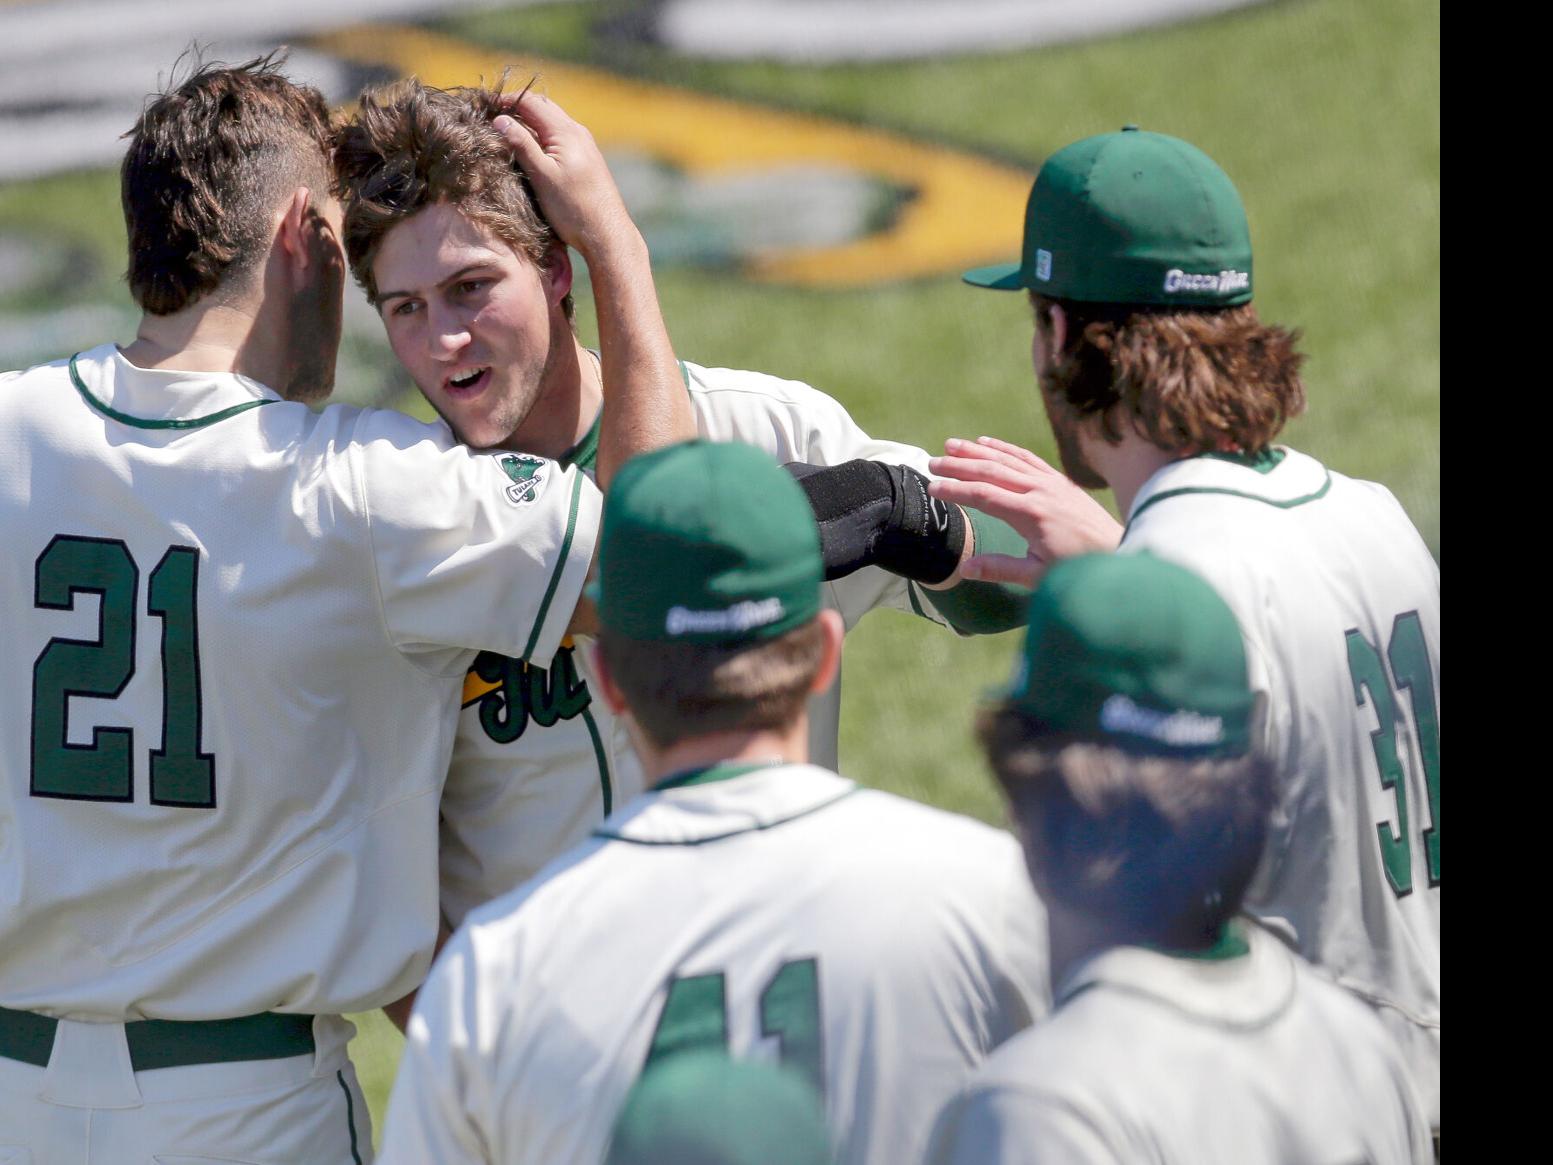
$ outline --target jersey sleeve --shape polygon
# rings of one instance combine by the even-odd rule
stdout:
[[[483,1165],[497,1159],[484,1118],[490,1099],[491,1073],[472,1060],[476,1042],[471,1027],[475,1017],[473,1005],[474,959],[465,933],[460,933],[449,943],[420,992],[406,1032],[406,1041],[387,1109],[378,1165],[419,1165],[425,1161],[445,1165]]]
[[[1002,1086],[972,1088],[948,1104],[936,1122],[927,1156],[928,1165],[1123,1165],[1127,1158],[1108,1142],[1103,1130],[1085,1114],[1055,1098],[1020,1092]]]
[[[601,504],[599,491],[581,470],[524,454],[473,451],[424,439],[412,442],[384,438],[357,442],[350,447],[358,460],[383,620],[392,644],[430,670],[453,675],[467,667],[473,651],[490,650],[547,667],[563,639],[587,575],[595,547]]]

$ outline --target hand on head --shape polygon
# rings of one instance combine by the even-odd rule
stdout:
[[[492,120],[524,170],[550,224],[562,240],[590,259],[622,240],[629,240],[637,234],[609,168],[590,131],[572,118],[550,98],[527,89],[503,99],[504,112]]]
[[[995,438],[981,437],[975,442],[952,438],[945,442],[946,456],[931,459],[929,469],[938,478],[928,486],[931,496],[976,509],[1004,521],[1026,539],[1030,549],[1024,558],[998,554],[975,555],[961,564],[963,578],[1034,586],[1053,562],[1082,553],[1116,550],[1124,529],[1104,507],[1061,472],[1030,451]]]

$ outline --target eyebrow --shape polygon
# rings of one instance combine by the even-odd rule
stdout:
[[[472,272],[484,269],[490,265],[486,260],[466,265],[433,286],[438,289],[443,288],[462,279]],[[379,292],[376,298],[376,305],[380,306],[389,299],[414,297],[417,293],[409,290],[393,290],[395,291]]]

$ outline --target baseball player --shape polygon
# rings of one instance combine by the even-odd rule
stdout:
[[[1121,550],[1148,549],[1196,570],[1226,598],[1244,632],[1254,688],[1262,699],[1261,744],[1281,776],[1266,866],[1247,897],[1248,907],[1378,1009],[1415,1067],[1435,1130],[1440,1123],[1440,570],[1402,508],[1384,486],[1349,478],[1274,440],[1285,421],[1305,407],[1294,333],[1260,321],[1252,304],[1252,258],[1245,212],[1230,178],[1206,155],[1183,140],[1131,128],[1074,143],[1047,159],[1031,190],[1021,263],[969,273],[968,282],[1000,289],[1027,288],[1035,309],[1034,367],[1067,476],[1085,487],[1111,486],[1127,523]],[[1063,477],[1029,452],[1003,443],[951,442],[934,493],[1008,518],[1029,541],[1029,557],[993,559],[991,576],[1032,581],[1046,562],[1087,544],[1108,549],[1116,533],[1093,521],[1093,506],[1076,511]]]
[[[929,1159],[935,1165],[1020,1165],[1024,1163],[1252,1165],[1318,1161],[1410,1165],[1429,1158],[1429,1130],[1403,1058],[1373,1011],[1236,912],[1259,859],[1276,790],[1270,762],[1251,751],[1252,694],[1239,626],[1223,600],[1198,575],[1143,552],[1078,556],[1053,566],[1032,599],[1026,647],[1011,691],[981,722],[982,741],[1021,830],[1032,878],[1048,908],[1055,1004],[1051,1017],[998,1049],[939,1121]]]
[[[356,277],[380,312],[393,350],[424,395],[460,439],[474,446],[533,451],[592,472],[597,450],[600,364],[572,333],[569,259],[524,186],[492,121],[513,133],[500,93],[478,89],[441,91],[412,80],[366,92],[334,155],[346,202],[346,245]],[[757,373],[684,364],[684,383],[701,436],[754,443],[780,460],[835,468],[803,479],[826,525],[827,601],[851,628],[870,609],[893,606],[973,634],[1010,629],[1019,624],[1024,594],[1014,588],[958,581],[957,561],[973,549],[1022,551],[1022,541],[1001,523],[955,506],[934,510],[921,474],[930,459],[921,449],[869,437],[837,401],[805,384]],[[481,655],[470,669],[443,811],[443,911],[454,925],[473,907],[520,883],[642,787],[641,772],[624,731],[596,698],[582,655],[565,645],[548,671],[494,650]],[[810,712],[812,754],[818,763],[835,766],[840,694],[837,686],[814,699]]]
[[[686,1051],[725,1049],[737,1059],[774,1060],[803,1074],[824,1099],[838,1162],[881,1165],[919,1160],[933,1114],[990,1050],[1044,1010],[1046,993],[1041,913],[1013,839],[1001,830],[857,785],[807,761],[806,697],[831,681],[839,656],[844,620],[822,604],[822,560],[812,512],[803,493],[766,453],[745,444],[692,441],[634,459],[606,494],[599,567],[598,692],[629,725],[651,789],[628,802],[526,885],[474,911],[443,951],[417,1000],[386,1123],[384,1161],[598,1163],[612,1122],[636,1079]]]
[[[437,927],[435,822],[458,692],[477,648],[494,646],[544,666],[567,634],[594,548],[600,495],[584,474],[532,455],[477,455],[396,411],[307,407],[328,392],[339,337],[344,271],[338,202],[329,195],[328,112],[319,92],[291,84],[268,58],[234,68],[204,67],[145,107],[122,165],[131,290],[144,311],[136,337],[0,378],[0,522],[11,567],[0,579],[6,623],[0,672],[0,921],[0,1158],[41,1162],[208,1161],[362,1162],[372,1157],[367,1112],[346,1054],[350,1013],[407,993],[426,971]],[[589,248],[606,328],[605,441],[619,458],[675,423],[683,388],[652,295],[645,249],[610,193],[601,155],[566,126],[534,116],[535,187],[574,242]]]

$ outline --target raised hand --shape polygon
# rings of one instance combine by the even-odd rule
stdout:
[[[1025,538],[1030,548],[1025,558],[997,554],[975,555],[961,564],[963,577],[991,582],[1014,583],[1034,587],[1052,561],[1088,552],[1116,550],[1124,529],[1103,506],[1058,470],[1030,451],[995,438],[983,437],[974,442],[951,437],[945,444],[946,456],[931,459],[929,468],[938,479],[929,484],[929,493],[943,500],[969,506],[1003,520]]]
[[[567,114],[557,103],[545,96],[527,89],[502,99],[506,112],[493,118],[493,127],[503,136],[528,177],[547,220],[562,240],[579,251],[591,263],[606,251],[621,244],[640,245],[640,236],[628,213],[610,170],[590,131]]]

